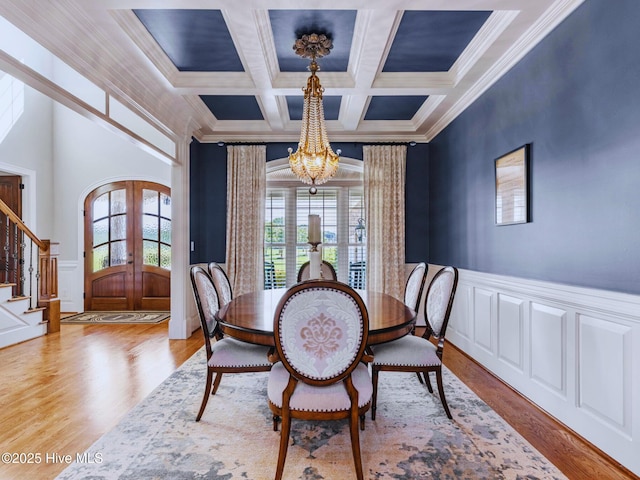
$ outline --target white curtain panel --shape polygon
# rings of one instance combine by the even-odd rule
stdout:
[[[226,240],[226,268],[235,296],[262,289],[264,285],[264,260],[263,256],[264,240],[264,223],[266,188],[266,145],[240,145],[227,147],[227,217]]]
[[[366,211],[367,241],[367,289],[386,293],[403,300],[405,279],[404,265],[405,261],[405,180],[406,146],[402,145],[363,146],[364,168],[364,188]]]

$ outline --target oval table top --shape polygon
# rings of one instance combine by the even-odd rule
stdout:
[[[253,292],[237,296],[230,302],[221,308],[216,315],[222,334],[252,343],[269,346],[274,346],[273,325],[276,306],[288,288],[280,288]],[[416,316],[416,312],[394,297],[385,293],[362,290],[356,290],[366,305],[369,318],[369,328],[368,345],[379,344],[399,338],[411,332],[414,326]]]

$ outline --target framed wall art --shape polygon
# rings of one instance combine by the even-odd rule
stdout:
[[[527,144],[500,157],[495,160],[495,217],[496,225],[507,225],[525,223],[529,222],[529,188],[528,184],[530,144]]]

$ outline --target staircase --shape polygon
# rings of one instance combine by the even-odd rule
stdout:
[[[4,202],[0,199],[0,242],[2,246],[0,253],[0,286],[0,348],[50,333],[59,332],[60,310],[60,302],[57,297],[58,285],[57,279],[58,273],[57,264],[58,244],[49,240],[40,240]]]
[[[12,290],[15,284],[0,284],[0,348],[47,334],[47,322],[43,318],[44,307],[30,308],[30,297],[12,297]]]

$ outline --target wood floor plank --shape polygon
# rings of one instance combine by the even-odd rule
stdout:
[[[52,479],[66,467],[66,462],[44,462],[44,454],[70,455],[75,459],[76,453],[82,453],[101,436],[115,426],[127,412],[143,399],[179,366],[202,346],[202,340],[198,332],[186,340],[168,340],[166,323],[151,325],[62,325],[59,332],[0,350],[0,426],[0,452],[39,453],[43,456],[42,463],[26,465],[0,464],[0,479],[7,480],[30,478]],[[539,409],[470,359],[452,345],[448,345],[444,355],[445,364],[465,383],[544,455],[571,479],[639,479]]]

